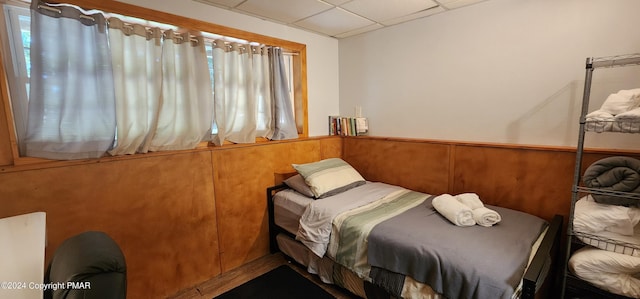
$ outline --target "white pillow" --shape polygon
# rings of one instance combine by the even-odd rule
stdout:
[[[322,198],[337,194],[358,186],[365,184],[365,180],[351,165],[339,158],[332,158],[305,164],[291,164],[304,179],[306,183],[310,188],[316,198]]]
[[[629,111],[639,106],[640,102],[640,97],[638,97],[636,90],[620,90],[619,92],[609,95],[602,105],[600,110],[602,110],[611,113],[612,115],[616,115],[624,112]]]
[[[575,207],[573,225],[575,231],[585,233],[595,233],[607,231],[629,236],[634,234],[634,228],[640,221],[640,209],[615,205],[601,204],[594,201],[590,194],[577,201]]]
[[[618,253],[596,249],[589,247],[584,247],[573,254],[569,261],[569,268],[576,276],[602,289],[615,294],[636,298],[640,298],[640,279],[635,277],[637,273],[640,273],[640,258]]]

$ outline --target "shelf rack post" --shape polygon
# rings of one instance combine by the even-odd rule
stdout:
[[[583,93],[583,98],[579,123],[579,129],[574,171],[574,176],[573,181],[577,183],[572,186],[572,195],[569,219],[572,220],[574,215],[574,206],[578,198],[577,182],[579,182],[581,175],[582,167],[583,143],[584,145],[586,116],[588,112],[590,93],[593,71],[593,58],[590,57],[586,59],[586,66],[585,81]],[[566,247],[565,257],[563,265],[563,274],[561,282],[561,294],[560,298],[564,299],[566,286],[566,280],[568,268],[568,264],[567,263],[571,254],[571,247],[568,243]],[[567,229],[567,236],[569,236],[566,242],[570,242],[570,239],[573,234],[571,221],[568,222]]]

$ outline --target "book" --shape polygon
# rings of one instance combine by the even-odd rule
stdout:
[[[361,117],[352,117],[332,116],[328,116],[328,129],[329,135],[346,136],[351,136],[368,135],[368,122],[367,118]]]

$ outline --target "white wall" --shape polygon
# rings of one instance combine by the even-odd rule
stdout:
[[[342,115],[352,115],[356,105],[362,106],[363,115],[369,117],[370,134],[374,135],[453,140],[546,145],[575,145],[577,141],[579,107],[582,97],[586,56],[607,56],[640,52],[640,0],[489,0],[478,4],[341,40],[339,44],[340,74],[340,111]],[[628,68],[595,70],[591,110],[598,109],[607,95],[620,89],[640,87],[640,65]],[[637,135],[601,134],[587,140],[587,146],[610,147],[612,139],[622,139],[622,147],[638,147],[640,139]]]
[[[338,55],[338,43],[336,39],[301,30],[222,9],[191,0],[181,1],[133,0],[119,0],[127,3],[204,21],[215,24],[304,44],[307,46],[307,70],[308,90],[309,136],[327,135],[327,115],[337,115],[339,110]]]

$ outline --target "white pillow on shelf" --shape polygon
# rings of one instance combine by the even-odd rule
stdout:
[[[615,116],[615,115],[629,111],[640,106],[640,89],[634,89],[630,90],[621,90],[614,94],[610,94],[601,106],[600,110],[607,112]]]

